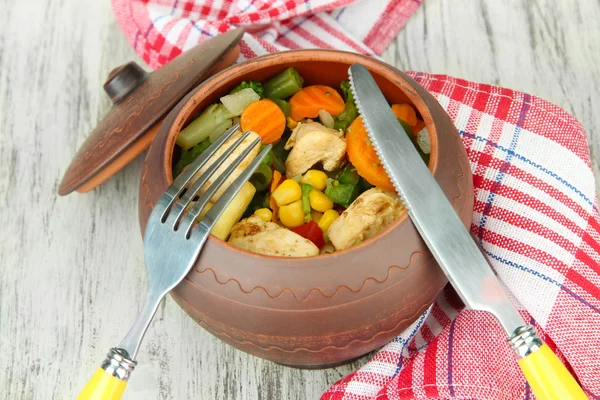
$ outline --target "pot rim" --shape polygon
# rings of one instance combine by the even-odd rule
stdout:
[[[212,92],[226,85],[233,80],[240,79],[236,76],[238,70],[246,70],[245,73],[254,71],[260,68],[261,61],[277,58],[275,62],[268,65],[283,65],[294,62],[331,62],[344,63],[349,57],[354,59],[348,62],[348,66],[359,62],[364,65],[372,72],[376,72],[387,80],[384,71],[395,75],[399,79],[394,82],[409,99],[422,117],[430,137],[430,158],[428,167],[435,178],[438,168],[439,153],[437,128],[429,109],[424,103],[422,97],[417,94],[400,74],[397,68],[380,60],[357,53],[339,50],[319,49],[297,49],[262,55],[231,66],[207,79],[180,102],[187,103],[192,101],[202,89],[216,81],[223,80],[223,84],[216,85],[208,91]],[[329,259],[346,254],[372,244],[404,223],[410,223],[407,210],[391,224],[374,236],[348,248],[330,253],[307,257],[286,257],[260,254],[236,247],[210,234],[207,240],[216,243],[225,249],[261,259],[286,260],[287,265],[293,267],[301,267],[305,265],[290,265],[295,263],[300,264],[315,260],[322,260]],[[181,107],[169,128],[167,141],[164,150],[164,163],[161,169],[162,174],[160,178],[166,182],[167,186],[171,185],[173,181],[172,170],[172,160],[175,144],[175,135],[179,133],[191,115],[197,114],[192,108]],[[312,60],[310,58],[294,59],[311,53],[319,53],[320,58]],[[249,68],[254,63],[257,67]]]

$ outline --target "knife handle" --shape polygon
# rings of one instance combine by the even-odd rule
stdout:
[[[518,363],[527,381],[536,397],[541,400],[587,400],[588,398],[577,382],[546,343],[545,345],[531,326],[517,328],[509,342],[519,357]]]
[[[129,358],[127,353],[124,349],[112,348],[107,357],[100,367],[96,371],[90,379],[77,398],[77,400],[117,400],[121,399],[127,385],[128,380],[137,363]]]

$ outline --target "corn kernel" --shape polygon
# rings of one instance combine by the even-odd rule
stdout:
[[[302,191],[299,183],[292,179],[287,179],[279,185],[271,195],[275,201],[277,205],[281,207],[281,206],[289,204],[301,199],[302,195]]]
[[[294,120],[290,117],[288,117],[287,120],[287,127],[292,130],[295,129],[298,124],[298,122]]]
[[[392,104],[392,110],[396,116],[396,117],[414,127],[418,122],[415,110],[411,105],[407,104]]]
[[[318,225],[325,234],[329,228],[334,221],[339,217],[339,213],[337,211],[333,210],[327,210],[327,211],[323,213],[323,215],[318,223]]]
[[[302,207],[302,200],[298,200],[290,204],[281,206],[279,209],[279,218],[282,224],[288,228],[292,228],[297,227],[305,223],[304,217],[304,213]]]
[[[321,191],[326,188],[326,181],[328,177],[325,172],[317,170],[308,170],[301,179],[301,183],[310,184],[313,188]]]
[[[309,201],[312,208],[317,211],[324,212],[333,208],[333,203],[323,192],[316,190],[312,190],[309,194]]]
[[[271,210],[267,208],[260,208],[262,209],[257,209],[254,213],[255,216],[257,216],[263,220],[263,221],[268,222],[272,220],[272,214],[273,214]]]
[[[315,210],[311,210],[311,217],[313,222],[318,223],[322,217],[323,213],[320,212]]]

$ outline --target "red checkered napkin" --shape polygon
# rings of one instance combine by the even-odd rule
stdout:
[[[251,58],[257,55],[285,49],[310,48],[325,48],[352,51],[370,55],[381,54],[419,5],[422,0],[254,0],[210,0],[198,1],[176,0],[111,0],[117,21],[135,50],[152,68],[156,68],[202,41],[237,27],[243,27],[252,34],[245,34],[241,44],[242,53],[241,60]]]
[[[454,121],[467,150],[473,172],[475,204],[471,230],[526,321],[535,325],[540,335],[570,369],[591,398],[600,399],[600,214],[585,132],[579,122],[558,107],[528,94],[439,75],[411,72],[411,76],[432,93]],[[365,0],[353,3],[349,0],[209,0],[196,2],[169,0],[112,0],[117,20],[138,54],[154,69],[201,41],[241,25],[253,34],[244,35],[241,60],[285,48],[324,47],[376,54],[385,48],[420,2],[413,0]],[[490,314],[465,309],[454,290],[448,286],[432,307],[402,334],[385,346],[363,367],[335,384],[322,396],[322,400],[345,399],[412,399],[416,398],[505,399],[534,399],[518,367],[501,328]]]

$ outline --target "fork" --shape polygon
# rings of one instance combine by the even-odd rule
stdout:
[[[217,159],[208,168],[188,189],[184,191],[192,179],[222,145],[238,131],[240,125],[235,125],[209,147],[182,172],[160,198],[149,216],[144,236],[144,251],[148,282],[147,296],[139,316],[120,344],[108,352],[107,357],[78,396],[77,400],[113,400],[120,399],[125,389],[127,382],[137,363],[135,359],[143,338],[163,297],[179,283],[183,280],[194,264],[212,228],[228,205],[260,164],[272,147],[268,144],[224,192],[215,204],[196,225],[196,220],[211,198],[236,168],[260,142],[260,137],[253,140],[198,198],[189,211],[185,213],[202,188],[215,172],[249,135],[250,131],[245,132]]]

